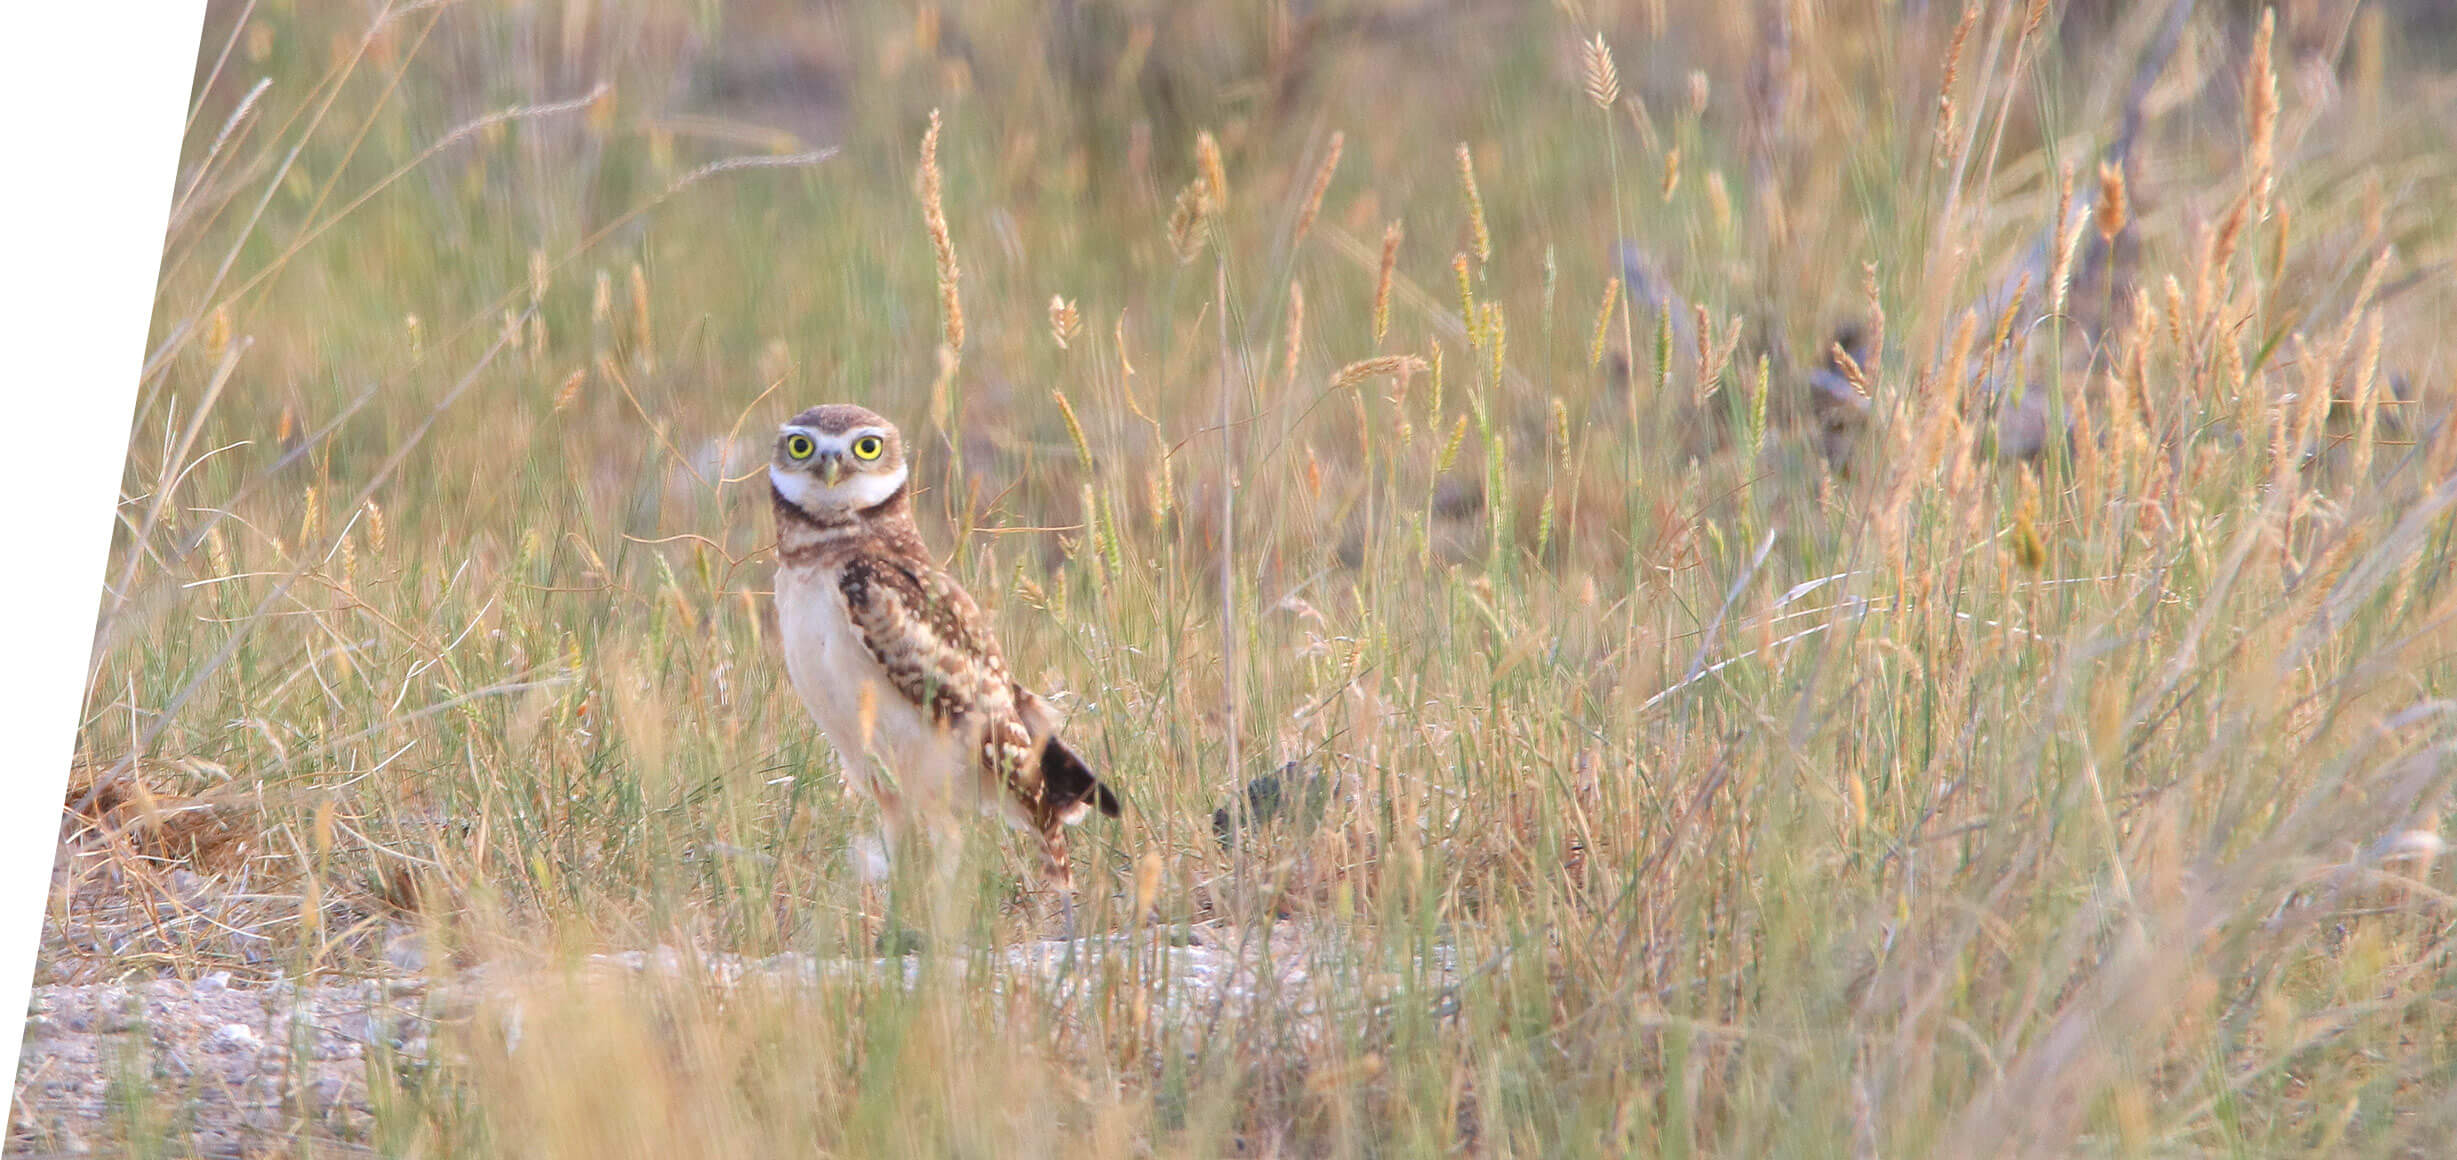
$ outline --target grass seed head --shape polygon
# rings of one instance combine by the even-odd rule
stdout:
[[[1301,351],[1304,325],[1305,302],[1302,284],[1292,282],[1289,287],[1290,294],[1285,324],[1283,362],[1281,380],[1284,384],[1294,385]]]
[[[2121,163],[2109,161],[2099,164],[2100,189],[2094,213],[2094,223],[2102,239],[2111,242],[2124,229],[2128,221],[2129,207],[2126,174]]]
[[[1338,166],[1344,146],[1344,133],[1336,131],[1330,137],[1324,160],[1318,168],[1311,184],[1294,233],[1294,239],[1301,242],[1307,235],[1317,217],[1324,198]]]
[[[2279,93],[2273,58],[2275,8],[2266,8],[2263,12],[2247,62],[2244,80],[2244,104],[2246,111],[2249,146],[2246,159],[2246,168],[2261,185],[2264,202],[2273,164]]]
[[[2073,200],[2077,171],[2072,162],[2066,162],[2061,171],[2048,292],[2050,314],[2062,314],[2069,283],[2077,238],[2072,217]]]
[[[945,345],[960,356],[964,348],[965,323],[959,291],[960,267],[943,205],[943,179],[938,157],[938,149],[942,124],[940,111],[933,108],[922,143],[919,173],[920,198],[934,254],[943,315],[943,333]]]
[[[1378,348],[1387,336],[1392,285],[1395,269],[1396,257],[1403,233],[1400,222],[1392,221],[1386,225],[1372,309],[1372,334],[1374,345]]]
[[[1344,366],[1331,377],[1329,386],[1335,390],[1349,388],[1369,378],[1393,375],[1409,375],[1428,368],[1427,360],[1411,355],[1386,355],[1352,362]]]
[[[575,403],[586,380],[588,372],[586,368],[580,368],[571,372],[553,397],[553,410],[559,413],[565,411]]]
[[[1618,102],[1620,95],[1620,82],[1612,51],[1602,33],[1598,32],[1593,38],[1582,45],[1582,69],[1586,94],[1599,109],[1609,109]]]
[[[1609,325],[1619,301],[1622,284],[1619,275],[1609,277],[1593,324],[1589,349],[1589,365],[1591,370],[1600,366],[1608,339]]]
[[[1170,245],[1182,264],[1190,263],[1202,252],[1207,240],[1206,223],[1214,208],[1213,197],[1209,180],[1198,176],[1180,189],[1176,196],[1168,223]]]
[[[1230,204],[1224,164],[1218,142],[1210,130],[1203,130],[1198,133],[1196,147],[1200,171],[1209,191],[1213,212],[1224,210]]]
[[[1489,263],[1492,255],[1492,245],[1484,207],[1475,174],[1472,154],[1468,145],[1463,142],[1456,146],[1455,157],[1469,213],[1476,261],[1479,266]]]
[[[1435,476],[1447,473],[1454,464],[1465,439],[1468,423],[1468,414],[1462,413],[1457,417],[1438,457]]]
[[[1088,445],[1088,441],[1075,411],[1063,390],[1053,388],[1051,394],[1058,407],[1071,442],[1078,453],[1079,461],[1088,474],[1094,469],[1094,461]]]
[[[1069,349],[1072,338],[1079,332],[1081,322],[1080,315],[1074,301],[1053,293],[1049,306],[1049,322],[1053,340],[1061,350]]]

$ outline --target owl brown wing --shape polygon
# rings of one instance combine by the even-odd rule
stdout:
[[[934,721],[947,726],[976,716],[1009,717],[1013,715],[1009,672],[978,606],[952,579],[936,569],[885,555],[863,554],[849,561],[840,572],[839,587],[850,618],[867,650],[882,667],[894,688],[914,704],[926,707]]]

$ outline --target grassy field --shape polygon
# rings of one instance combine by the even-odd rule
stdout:
[[[439,1018],[428,1057],[367,1056],[364,1115],[297,1103],[289,1155],[356,1146],[391,1155],[2431,1155],[2457,1146],[2457,899],[2435,857],[2457,740],[2450,316],[2457,75],[2430,70],[2449,32],[2393,6],[2085,3],[1385,4],[947,6],[214,4],[176,193],[40,982],[488,977],[477,1012]],[[974,826],[960,896],[925,908],[862,886],[847,851],[874,824],[784,685],[773,639],[765,462],[776,422],[829,399],[889,414],[915,449],[924,532],[994,616],[1021,678],[1055,692],[1129,813],[1077,835],[1085,943],[1063,974],[1021,971],[1003,954],[1052,933],[1018,838]],[[691,961],[856,963],[789,986],[576,971],[585,955],[660,947]],[[181,1155],[183,1085],[120,1083],[106,1146]],[[1190,992],[1172,949],[1209,948],[1235,977]],[[915,971],[867,966],[907,926],[925,938]],[[21,1093],[13,1142],[55,1148]]]

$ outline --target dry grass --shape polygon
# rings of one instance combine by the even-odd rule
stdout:
[[[410,1155],[2437,1154],[2457,1138],[2450,892],[2435,857],[2450,774],[2457,430],[2447,416],[2452,87],[2319,3],[2279,14],[2097,5],[1695,5],[1598,27],[1554,5],[1146,8],[1085,0],[1077,24],[977,9],[596,6],[215,7],[137,416],[45,977],[338,975],[486,972],[495,999],[438,1027],[429,1061],[372,1055],[360,1145]],[[868,824],[779,678],[767,593],[766,432],[820,399],[858,399],[906,426],[930,539],[995,614],[1021,677],[1059,691],[1130,812],[1076,842],[1087,944],[1058,979],[1002,971],[999,949],[1037,938],[1022,849],[975,830],[961,896],[927,908],[863,893],[846,851]],[[905,925],[929,939],[916,971],[827,970],[794,987],[569,971],[589,953],[667,946],[709,963],[796,953],[864,964]],[[176,1151],[184,1089],[164,1083],[116,1102],[115,1141]],[[1252,968],[1205,999],[1171,986],[1168,944],[1197,938]],[[199,881],[248,901],[201,908]]]

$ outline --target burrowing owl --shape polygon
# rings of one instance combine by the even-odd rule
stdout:
[[[918,533],[907,496],[908,466],[899,431],[884,418],[857,405],[833,404],[810,408],[786,423],[778,434],[770,475],[779,538],[775,598],[787,672],[798,696],[839,755],[847,783],[878,802],[889,854],[915,824],[934,824],[962,804],[993,810],[1042,837],[1050,880],[1067,899],[1073,886],[1064,830],[1095,808],[1114,818],[1120,812],[1116,797],[1058,737],[1059,717],[1049,703],[1015,683],[983,612],[963,588],[934,562]]]

